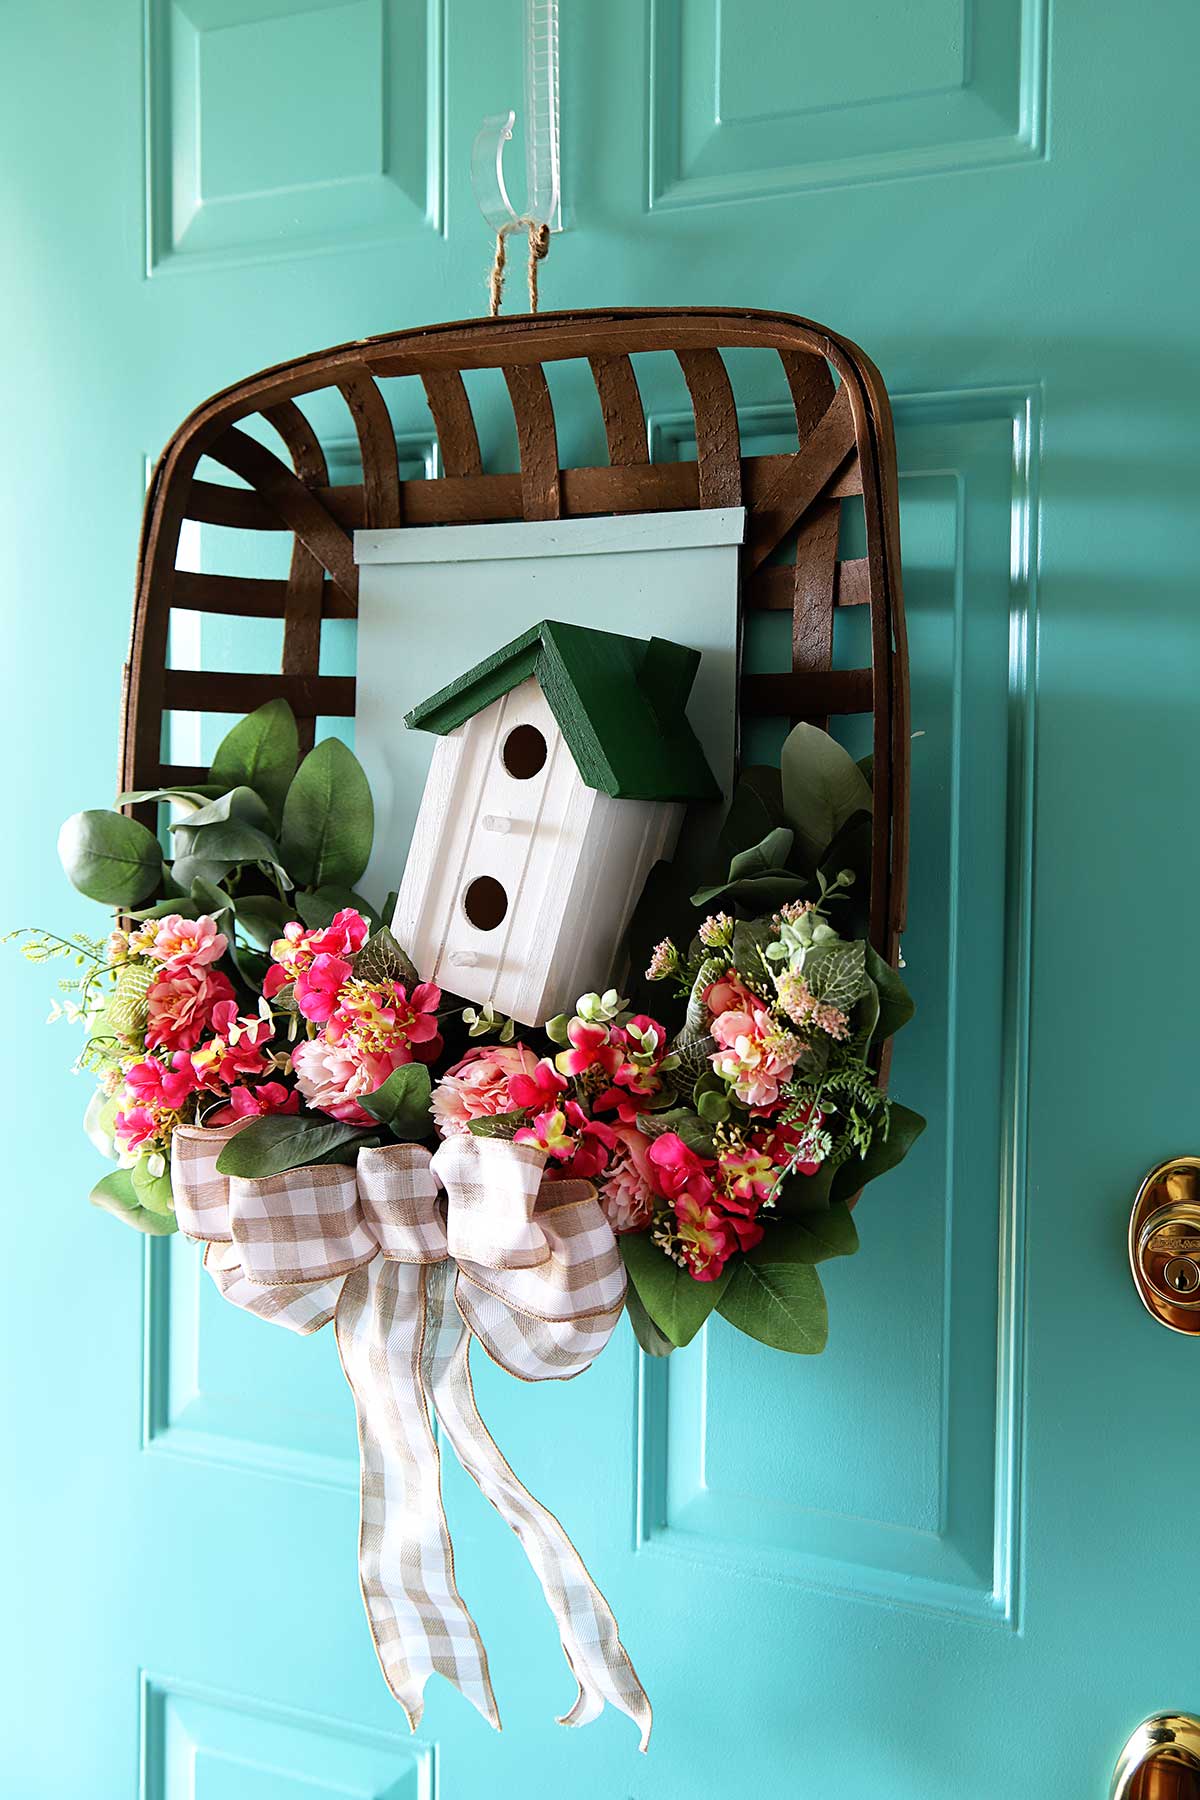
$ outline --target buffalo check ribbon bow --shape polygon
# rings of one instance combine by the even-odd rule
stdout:
[[[357,1409],[361,1462],[360,1581],[382,1674],[415,1731],[429,1674],[440,1672],[499,1730],[500,1721],[482,1639],[457,1589],[451,1540],[443,1508],[435,1416],[465,1470],[517,1535],[540,1582],[580,1692],[560,1724],[585,1725],[610,1703],[633,1718],[647,1747],[651,1707],[621,1641],[614,1616],[560,1523],[518,1480],[479,1417],[469,1367],[471,1337],[507,1372],[527,1381],[570,1378],[587,1368],[607,1342],[621,1313],[626,1281],[616,1242],[589,1182],[570,1180],[542,1183],[544,1157],[529,1147],[464,1134],[447,1138],[432,1156],[422,1147],[402,1144],[360,1150],[356,1167],[313,1165],[263,1179],[225,1177],[215,1165],[234,1128],[180,1127],[173,1139],[172,1186],[179,1227],[206,1245],[204,1263],[226,1301],[304,1335],[334,1320],[339,1354]]]

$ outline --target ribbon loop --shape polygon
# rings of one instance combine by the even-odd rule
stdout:
[[[415,1730],[429,1674],[442,1673],[498,1729],[499,1720],[482,1640],[456,1586],[451,1542],[441,1501],[440,1458],[432,1424],[435,1411],[464,1468],[514,1530],[539,1577],[580,1692],[562,1724],[584,1724],[611,1702],[636,1721],[646,1748],[651,1709],[619,1638],[615,1619],[562,1526],[519,1482],[478,1415],[467,1360],[473,1334],[501,1367],[524,1380],[567,1379],[585,1369],[608,1341],[624,1303],[625,1275],[615,1239],[588,1181],[545,1182],[541,1153],[497,1138],[449,1137],[433,1157],[421,1146],[401,1144],[359,1151],[357,1168],[315,1164],[257,1180],[219,1175],[216,1158],[245,1121],[223,1129],[180,1127],[175,1134],[171,1180],[180,1229],[206,1243],[205,1265],[226,1300],[303,1335],[335,1319],[338,1348],[357,1409],[361,1457],[360,1580],[382,1673]]]

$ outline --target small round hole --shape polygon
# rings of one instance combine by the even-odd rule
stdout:
[[[547,743],[541,731],[531,724],[522,724],[515,727],[507,736],[502,747],[502,761],[507,772],[515,778],[522,780],[530,779],[539,773],[545,764],[547,757]]]
[[[505,918],[508,908],[508,897],[500,882],[489,876],[480,876],[471,881],[463,894],[463,907],[469,921],[480,931],[489,931],[496,929]]]

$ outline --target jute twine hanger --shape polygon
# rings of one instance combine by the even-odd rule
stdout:
[[[527,229],[529,246],[528,279],[530,313],[536,314],[539,309],[538,266],[548,253],[550,238],[549,226],[528,217],[522,217],[505,224],[497,231],[495,256],[489,278],[490,316],[495,317],[500,313],[504,287],[507,258],[506,239],[512,232]]]

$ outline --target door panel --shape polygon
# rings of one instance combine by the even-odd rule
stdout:
[[[76,1125],[87,1090],[64,1071],[76,1045],[36,1024],[48,1004],[46,971],[5,964],[12,1028],[0,1039],[14,1226],[4,1342],[5,1443],[18,1446],[3,1492],[2,1791],[28,1800],[296,1800],[313,1790],[385,1800],[477,1800],[531,1779],[594,1800],[726,1800],[784,1786],[814,1800],[1053,1800],[1100,1795],[1131,1726],[1158,1708],[1200,1706],[1191,1616],[1168,1585],[1187,1566],[1200,1457],[1188,1432],[1196,1353],[1143,1314],[1124,1266],[1124,1223],[1138,1178],[1194,1130],[1196,667],[1195,255],[1178,200],[1195,157],[1191,76],[1200,46],[1194,8],[1036,0],[916,0],[906,8],[785,6],[778,0],[617,0],[562,9],[565,218],[540,274],[544,304],[738,304],[806,313],[862,342],[894,392],[914,704],[912,905],[903,950],[920,1014],[897,1048],[894,1084],[931,1122],[910,1160],[862,1203],[860,1256],[829,1269],[832,1344],[816,1361],[771,1355],[716,1322],[683,1354],[646,1364],[624,1330],[583,1383],[537,1392],[480,1366],[480,1405],[517,1470],[569,1527],[613,1606],[657,1712],[648,1760],[623,1718],[557,1731],[571,1689],[551,1622],[518,1548],[456,1467],[445,1471],[458,1574],[489,1648],[506,1731],[496,1738],[445,1684],[431,1683],[421,1736],[411,1740],[376,1668],[357,1590],[355,1420],[330,1333],[298,1341],[222,1304],[187,1244],[140,1241],[85,1205],[97,1163]],[[52,851],[60,818],[111,798],[119,688],[146,465],[193,404],[252,370],[328,343],[479,310],[492,246],[469,193],[469,148],[478,120],[521,94],[519,0],[55,0],[0,10],[9,103],[0,115],[0,168],[9,264],[0,304],[10,346],[1,502],[8,572],[0,698],[11,779],[4,921],[88,930],[94,911],[64,888]],[[279,625],[175,614],[174,665],[264,671],[279,664]],[[772,361],[734,357],[744,451],[789,450],[793,417]],[[686,388],[669,357],[639,367],[655,457],[695,454]],[[287,544],[204,526],[182,548],[191,568],[283,575]],[[585,374],[551,371],[564,460],[604,460],[602,421]],[[498,373],[468,377],[487,467],[517,466],[511,409]],[[406,387],[388,383],[404,475],[438,472],[432,419]],[[746,666],[786,664],[788,620],[753,616]],[[314,413],[335,481],[356,479],[357,449],[333,414]],[[222,723],[175,716],[171,750],[185,764],[210,755]],[[353,626],[325,624],[322,672],[354,671]],[[861,666],[863,618],[838,614],[836,660]],[[1171,1464],[1146,1457],[1147,1419],[1172,1421]],[[782,731],[756,721],[746,754],[770,758]]]

